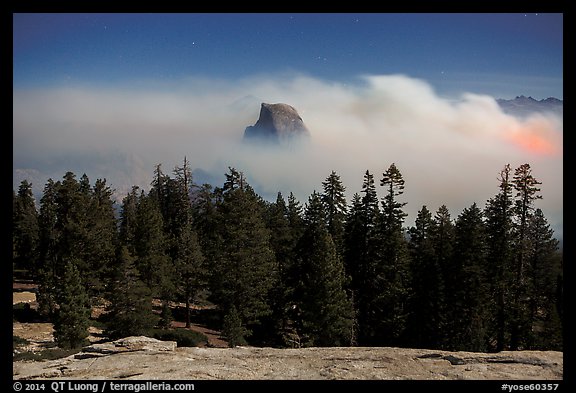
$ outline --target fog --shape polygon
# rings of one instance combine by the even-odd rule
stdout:
[[[455,218],[475,201],[480,207],[498,192],[498,174],[507,162],[514,169],[524,163],[531,164],[533,176],[540,180],[543,199],[537,202],[559,237],[562,231],[563,123],[561,118],[536,114],[523,120],[504,114],[493,97],[469,93],[456,97],[442,97],[425,81],[402,75],[372,75],[359,77],[356,82],[347,84],[299,75],[262,75],[235,81],[192,78],[175,83],[143,82],[137,85],[108,87],[81,85],[56,88],[14,90],[13,97],[13,174],[14,189],[24,177],[33,182],[35,191],[39,194],[49,176],[58,181],[68,169],[80,176],[85,172],[93,183],[98,178],[106,178],[120,200],[133,184],[148,190],[155,164],[160,163],[167,174],[187,156],[193,169],[200,168],[220,185],[229,166],[245,172],[249,182],[265,199],[274,200],[279,190],[286,196],[291,192],[304,204],[313,190],[322,191],[321,183],[334,169],[346,187],[348,200],[361,189],[363,174],[367,170],[373,173],[377,184],[391,163],[395,163],[405,179],[406,225],[412,225],[417,212],[425,204],[433,213],[444,203]],[[285,148],[266,148],[242,143],[244,128],[257,122],[261,102],[289,104],[296,108],[311,133],[308,145]],[[384,191],[377,186],[380,198]]]

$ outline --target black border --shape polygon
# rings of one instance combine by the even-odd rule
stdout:
[[[23,12],[56,13],[61,12],[134,12],[177,13],[194,12],[293,12],[387,12],[428,13],[451,12],[475,13],[480,12],[542,12],[564,13],[564,47],[569,48],[564,57],[564,100],[570,109],[574,101],[571,92],[565,87],[574,85],[573,73],[576,69],[573,58],[576,34],[572,33],[573,13],[569,12],[568,0],[531,2],[521,1],[478,2],[430,1],[423,0],[406,2],[398,1],[378,4],[354,3],[351,10],[349,2],[330,3],[330,10],[323,7],[313,9],[300,7],[291,2],[269,2],[262,4],[250,2],[237,2],[224,5],[219,2],[207,2],[201,5],[183,1],[141,2],[136,3],[101,0],[97,2],[79,1],[74,2],[33,0],[29,1],[13,1],[3,16],[2,29],[6,30],[2,36],[5,41],[2,46],[6,52],[3,57],[6,62],[12,58],[12,35],[7,30],[12,28],[12,14]],[[571,286],[574,266],[572,251],[572,228],[566,224],[563,229],[565,301],[564,354],[564,379],[560,381],[489,380],[485,381],[472,380],[462,381],[457,380],[439,381],[428,380],[406,381],[380,381],[364,380],[312,381],[308,380],[288,381],[251,380],[247,381],[228,380],[220,381],[152,381],[172,384],[193,382],[198,392],[238,389],[262,389],[268,391],[275,388],[302,389],[349,389],[355,391],[380,391],[387,388],[397,391],[416,389],[441,389],[445,391],[478,391],[487,392],[502,391],[502,383],[528,385],[532,383],[559,383],[558,392],[570,386],[576,387],[573,369],[573,334],[575,328],[571,319],[570,307],[574,294]],[[4,228],[3,239],[11,239],[11,213],[10,190],[4,190],[2,205],[7,210],[2,221]],[[564,149],[571,153],[570,138],[574,136],[573,110],[567,110],[564,121],[566,131]],[[12,82],[8,70],[12,71],[12,64],[6,64],[3,68],[3,82],[7,95]],[[49,392],[52,381],[13,381],[10,386],[16,392],[14,382],[20,382],[25,387],[32,384],[45,384],[45,392]],[[8,150],[3,157],[12,157],[12,150],[7,143],[12,141],[12,133],[5,130],[3,147]],[[6,242],[6,256],[2,265],[11,269],[11,240]],[[12,274],[3,274],[6,280],[5,288],[11,288]],[[89,380],[85,383],[97,383],[101,391],[104,381]],[[6,340],[10,348],[10,332],[6,323]],[[6,293],[7,302],[11,297],[11,290]],[[565,207],[566,212],[571,210],[568,202]],[[114,382],[131,383],[130,381],[112,381]],[[566,165],[572,161],[564,159]],[[146,381],[132,381],[139,384]],[[569,173],[565,167],[564,174]]]

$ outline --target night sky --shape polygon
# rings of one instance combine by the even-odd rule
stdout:
[[[151,81],[172,81],[193,76],[207,76],[232,80],[256,74],[296,72],[331,80],[353,82],[359,74],[403,74],[427,80],[444,95],[467,91],[511,98],[518,94],[531,95],[539,99],[551,96],[562,99],[563,47],[563,14],[427,14],[14,14],[14,88],[79,83],[101,84],[140,83]]]
[[[186,157],[197,172],[221,182],[230,165],[246,173],[247,179],[265,199],[274,200],[279,190],[286,196],[292,191],[303,204],[333,169],[341,176],[348,198],[360,191],[364,171],[371,170],[377,183],[392,162],[405,177],[406,224],[410,226],[423,204],[433,213],[444,203],[454,218],[475,202],[481,207],[498,192],[498,173],[508,163],[514,168],[528,162],[541,185],[543,199],[537,202],[559,237],[563,232],[563,118],[539,114],[520,119],[504,114],[494,99],[527,95],[539,100],[551,97],[563,99],[563,15],[546,13],[484,14],[97,14],[26,14],[13,14],[13,186],[16,190],[21,180],[30,180],[38,197],[49,177],[58,180],[69,170],[80,176],[85,172],[92,182],[105,177],[120,201],[133,184],[148,190],[155,165],[160,163],[167,174]],[[245,128],[256,123],[261,102],[290,104],[296,108],[312,135],[310,146],[297,151],[255,150],[240,143]]]

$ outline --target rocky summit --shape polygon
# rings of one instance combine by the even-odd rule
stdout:
[[[289,105],[283,103],[271,104],[262,102],[259,118],[253,126],[249,126],[245,129],[244,136],[244,141],[286,145],[310,136],[310,132],[295,108]]]
[[[563,353],[552,351],[507,351],[495,353],[452,352],[436,350],[383,347],[338,347],[283,349],[248,347],[224,348],[180,348],[172,341],[165,342],[145,337],[130,337],[112,342],[91,345],[79,353],[62,359],[42,361],[13,361],[13,380],[53,379],[125,379],[234,380],[487,380],[563,380]]]

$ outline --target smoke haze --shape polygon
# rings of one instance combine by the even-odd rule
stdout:
[[[540,114],[521,120],[503,113],[493,97],[469,93],[456,97],[440,97],[427,82],[402,75],[363,76],[354,84],[339,83],[298,75],[267,75],[235,81],[189,79],[177,84],[142,83],[138,86],[99,87],[83,86],[13,91],[13,180],[15,190],[24,177],[33,182],[35,192],[40,193],[49,176],[58,181],[68,169],[80,176],[85,172],[93,183],[98,178],[106,178],[120,200],[133,184],[148,190],[155,164],[161,163],[166,174],[187,157],[193,169],[199,168],[222,181],[229,165],[244,172],[250,184],[265,198],[273,200],[279,190],[286,196],[291,192],[304,204],[313,190],[321,191],[321,183],[334,169],[340,176],[349,197],[360,191],[364,172],[370,170],[378,184],[388,166],[394,162],[405,178],[406,225],[412,225],[417,212],[425,204],[433,213],[444,203],[455,218],[475,201],[480,207],[498,192],[498,173],[509,162],[513,169],[524,163],[530,163],[534,177],[541,181],[543,200],[537,201],[558,236],[562,236],[563,120],[557,116]],[[258,120],[261,102],[288,104],[296,108],[311,133],[310,143],[300,147],[266,149],[241,143],[244,129]],[[384,192],[377,186],[380,198]]]

